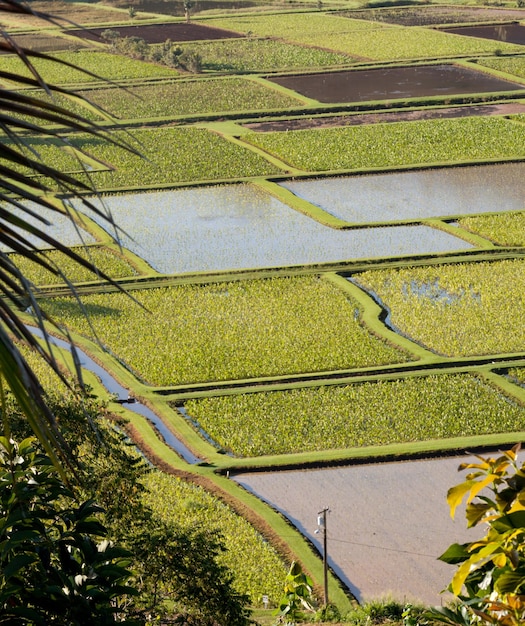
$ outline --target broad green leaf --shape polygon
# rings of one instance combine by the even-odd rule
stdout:
[[[460,504],[466,494],[470,491],[472,487],[475,483],[471,480],[465,482],[455,486],[449,489],[447,495],[447,502],[450,508],[450,514],[452,518],[454,518],[456,509]]]
[[[447,549],[438,559],[446,563],[451,564],[455,564],[463,562],[468,559],[470,554],[467,548],[469,544],[461,544],[455,543],[450,545]]]
[[[6,566],[3,569],[3,575],[6,580],[17,574],[20,570],[33,563],[38,561],[38,557],[35,552],[35,554],[26,554],[17,555],[10,559]]]
[[[515,512],[502,516],[498,519],[492,522],[492,528],[500,533],[504,533],[512,529],[521,529],[525,532],[525,510],[520,510]]]

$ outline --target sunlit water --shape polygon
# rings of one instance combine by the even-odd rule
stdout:
[[[447,168],[418,171],[285,182],[280,184],[298,196],[321,207],[332,215],[349,222],[354,223],[416,219],[525,209],[525,162],[493,165]]]
[[[348,230],[336,230],[323,225],[289,207],[270,195],[249,185],[236,185],[208,188],[116,196],[104,199],[117,223],[125,225],[126,230],[133,234],[134,240],[124,237],[122,244],[146,260],[157,271],[168,274],[198,271],[218,271],[243,268],[269,267],[331,262],[353,259],[435,253],[472,248],[469,244],[444,232],[424,226],[403,226]]]

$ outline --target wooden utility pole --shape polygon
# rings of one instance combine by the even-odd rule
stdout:
[[[331,510],[327,507],[318,512],[318,527],[321,527],[323,531],[323,561],[324,583],[324,606],[326,607],[329,601],[328,594],[328,568],[327,539],[327,514]]]

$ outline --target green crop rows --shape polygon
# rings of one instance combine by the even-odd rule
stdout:
[[[357,282],[375,293],[392,313],[392,324],[416,341],[439,353],[450,356],[522,352],[525,345],[525,326],[521,323],[525,302],[525,265],[522,259],[498,262],[461,264],[367,272],[356,276]]]
[[[124,259],[109,249],[92,246],[82,248],[76,248],[75,252],[95,265],[102,272],[114,279],[133,275],[137,273]],[[40,253],[48,263],[59,268],[62,274],[71,282],[97,281],[97,275],[73,261],[57,250],[51,250]],[[38,286],[60,284],[65,282],[63,278],[47,270],[43,267],[19,255],[12,255],[14,261],[27,280]]]
[[[510,213],[506,214],[466,217],[458,221],[460,226],[489,239],[495,243],[502,246],[525,246],[525,213]]]
[[[521,56],[513,56],[510,57],[481,58],[477,60],[477,63],[482,66],[486,67],[510,74],[521,78],[525,78],[525,57]]]
[[[505,52],[517,53],[522,51],[520,46],[506,43],[471,37],[463,37],[422,28],[389,27],[375,23],[316,13],[232,17],[225,19],[206,20],[206,24],[230,29],[244,34],[251,33],[263,37],[270,36],[277,37],[290,42],[313,45],[365,59],[382,60],[448,57],[493,53],[497,48]]]
[[[473,375],[444,375],[404,379],[386,382],[372,382],[340,387],[324,387],[277,392],[208,398],[188,401],[185,407],[192,419],[196,420],[218,445],[238,456],[253,456],[377,445],[501,432],[514,432],[525,427],[525,408],[503,397],[502,393]]]
[[[138,86],[125,91],[119,88],[90,90],[78,93],[105,109],[114,116],[124,119],[196,114],[216,112],[288,108],[299,104],[298,100],[249,80],[238,78],[232,78],[223,80],[180,81],[155,85]]]
[[[199,527],[209,532],[217,531],[221,533],[226,550],[219,559],[235,573],[235,587],[240,592],[249,594],[254,605],[262,606],[262,595],[268,595],[271,603],[276,605],[281,596],[284,577],[286,573],[282,560],[268,542],[263,539],[248,522],[236,514],[225,504],[199,487],[183,481],[172,476],[158,472],[152,472],[144,478],[147,490],[144,497],[145,501],[161,519],[171,520],[177,519],[183,527]]]
[[[49,84],[87,83],[103,79],[116,80],[148,78],[173,77],[179,75],[176,71],[170,68],[100,51],[81,50],[76,52],[62,52],[51,55],[55,58],[68,63],[74,64],[95,75],[95,77],[81,71],[43,59],[32,59],[33,66],[44,76]],[[31,77],[30,72],[16,56],[1,56],[0,61],[0,71],[19,73],[22,76]]]
[[[355,60],[350,56],[343,54],[305,46],[289,44],[271,39],[232,39],[191,44],[191,49],[196,51],[202,56],[204,69],[209,70],[233,72],[254,72],[327,67],[335,65],[346,65]],[[182,44],[183,50],[190,47]]]
[[[379,168],[424,163],[448,163],[458,161],[472,161],[525,156],[522,126],[504,119],[492,117],[472,117],[446,120],[438,119],[405,123],[372,124],[353,127],[261,133],[251,133],[245,136],[245,140],[278,156],[296,167],[312,171]]]
[[[160,386],[207,381],[250,378],[290,373],[350,368],[405,361],[406,355],[375,338],[360,324],[357,304],[328,282],[314,277],[292,279],[275,279],[204,285],[190,285],[164,289],[148,290],[135,294],[146,310],[142,309],[123,294],[94,295],[83,298],[83,303],[100,340],[114,353],[149,383]],[[80,333],[90,335],[90,328],[83,311],[70,299],[57,299],[46,303],[46,308],[52,315]]]
[[[81,135],[69,138],[71,145],[104,163],[110,163],[115,169],[91,173],[91,178],[98,189],[168,184],[179,181],[190,181],[208,179],[226,179],[247,176],[267,175],[280,171],[259,155],[225,140],[218,135],[201,128],[185,127],[135,130],[130,140],[130,135],[119,131],[114,136],[118,139],[131,144],[140,151],[141,157],[107,142],[104,138],[94,138]],[[27,142],[30,147],[36,149],[42,158],[62,171],[78,171],[80,167],[77,160],[57,147],[53,139],[40,140],[32,138]]]

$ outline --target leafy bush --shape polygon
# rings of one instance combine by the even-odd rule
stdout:
[[[0,622],[16,626],[26,624],[58,624],[62,626],[103,625],[117,623],[131,624],[135,623],[122,618],[125,613],[120,607],[127,597],[137,593],[128,583],[132,574],[126,569],[130,561],[130,554],[107,540],[107,531],[99,520],[102,510],[91,501],[77,504],[71,491],[66,488],[48,457],[36,450],[34,441],[27,439],[18,444],[5,437],[0,437],[0,546]]]

